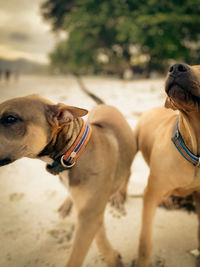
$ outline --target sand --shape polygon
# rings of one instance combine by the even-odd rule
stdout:
[[[45,164],[39,161],[24,158],[7,166],[0,168],[0,238],[1,242],[0,257],[0,267],[63,267],[73,240],[76,223],[76,214],[74,209],[70,216],[65,219],[59,217],[57,210],[68,194],[66,190],[60,183],[58,177],[53,176],[45,171]],[[190,267],[195,266],[195,257],[189,252],[197,247],[197,219],[195,214],[191,214],[181,211],[168,211],[158,207],[155,219],[153,237],[153,266],[160,267]],[[128,190],[129,196],[126,205],[126,216],[120,216],[108,205],[106,212],[106,225],[109,238],[114,247],[120,251],[125,266],[130,266],[137,255],[137,251],[142,209],[142,199],[133,197],[133,195],[142,194],[147,181],[148,169],[142,158],[141,154],[138,154],[132,168],[132,174]],[[118,107],[125,115],[132,128],[134,127],[141,112],[157,105],[163,105],[165,97],[163,88],[164,80],[121,81],[116,79],[91,77],[83,79],[90,90],[98,95],[108,103]],[[48,98],[55,102],[60,102],[85,108],[90,110],[94,106],[94,102],[82,93],[73,77],[22,76],[17,84],[12,81],[8,84],[0,82],[0,102],[13,97],[36,93]],[[102,267],[107,266],[93,241],[83,265],[85,267]]]

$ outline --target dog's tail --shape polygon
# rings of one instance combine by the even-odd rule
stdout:
[[[94,94],[89,91],[84,84],[82,79],[81,78],[78,74],[74,74],[75,77],[77,82],[79,85],[80,89],[90,97],[98,104],[105,104],[105,102],[100,98]]]

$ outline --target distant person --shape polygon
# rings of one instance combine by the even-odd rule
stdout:
[[[16,83],[19,81],[19,72],[17,70],[14,74],[14,79]]]
[[[5,80],[8,84],[10,81],[11,71],[10,70],[6,70],[5,73]]]

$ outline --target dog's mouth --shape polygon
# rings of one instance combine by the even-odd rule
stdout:
[[[170,77],[166,80],[165,89],[165,90],[169,98],[172,100],[174,107],[176,107],[176,109],[188,111],[195,110],[200,106],[200,101],[199,97],[195,96],[191,91],[185,84],[181,83],[178,81]]]
[[[170,98],[175,99],[182,100],[182,101],[186,100],[187,96],[189,92],[186,90],[185,89],[183,86],[176,82],[168,82],[167,81],[165,90],[167,94]]]
[[[187,88],[186,84],[183,83],[185,82],[181,82],[180,79],[179,79],[169,76],[166,81],[165,86],[165,90],[168,96],[174,100],[182,101],[186,101],[187,102],[192,96],[190,88]]]
[[[14,161],[9,158],[5,158],[1,160],[0,161],[0,167],[11,163]]]
[[[185,91],[185,88],[179,83],[170,77],[166,80],[165,89],[165,90],[168,95],[169,96],[175,92],[178,91],[178,92],[181,91]]]

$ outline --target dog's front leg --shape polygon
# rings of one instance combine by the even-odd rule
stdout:
[[[198,249],[200,253],[200,194],[199,192],[195,192],[194,195],[196,206],[196,211],[198,218]],[[200,254],[197,258],[196,265],[196,267],[200,267]]]
[[[136,265],[138,267],[149,267],[150,265],[151,258],[152,242],[152,235],[153,221],[157,205],[159,204],[160,200],[160,198],[159,191],[155,188],[149,183],[146,189],[144,194],[143,205],[142,224],[140,236],[139,247],[139,254],[138,259]],[[148,179],[151,180],[151,177]]]
[[[90,245],[97,231],[101,225],[102,223],[103,214],[105,206],[101,211],[101,212],[96,213],[95,208],[93,211],[86,209],[78,213],[78,223],[76,232],[75,236],[69,257],[67,262],[66,267],[80,267],[82,264]]]

